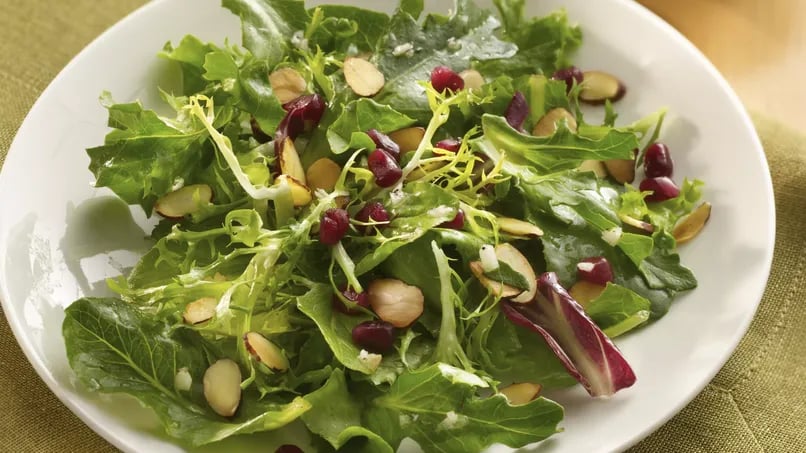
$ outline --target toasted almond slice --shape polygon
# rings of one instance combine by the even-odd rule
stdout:
[[[372,308],[379,318],[399,328],[404,328],[409,326],[413,323],[422,315],[424,308],[424,296],[420,288],[408,284],[398,279],[383,278],[374,280],[367,286],[367,297]]]
[[[293,141],[291,138],[286,138],[283,144],[279,159],[281,173],[288,175],[300,182],[307,185],[306,174],[302,165],[300,158]]]
[[[228,359],[221,359],[212,364],[206,371],[203,378],[203,391],[205,398],[212,409],[218,414],[225,417],[229,417],[235,414],[240,402],[241,394],[241,373],[238,364],[232,360]]]
[[[385,83],[385,77],[374,64],[364,59],[355,57],[348,57],[344,62],[343,69],[346,82],[352,88],[354,92],[360,96],[372,96],[379,92],[383,87]]]
[[[580,280],[569,289],[569,293],[574,300],[584,307],[588,306],[591,302],[600,296],[607,286],[597,284],[584,280]]]
[[[678,244],[686,243],[698,235],[711,216],[711,203],[704,202],[688,215],[679,221],[673,230],[673,234]]]
[[[500,230],[508,234],[521,237],[541,237],[543,233],[542,229],[531,223],[519,219],[504,217],[497,218],[497,223]]]
[[[278,185],[286,182],[290,185],[292,199],[293,199],[294,206],[298,207],[305,206],[312,201],[312,195],[310,189],[304,184],[292,177],[284,174],[283,174],[276,177],[275,184]]]
[[[534,270],[523,254],[510,244],[506,243],[502,243],[495,247],[496,256],[499,262],[503,262],[510,266],[514,271],[520,273],[526,280],[529,284],[529,289],[517,296],[510,299],[514,302],[522,303],[531,302],[534,298],[537,291],[537,278]]]
[[[209,297],[204,297],[191,302],[186,305],[183,314],[183,319],[186,324],[195,325],[209,320],[215,315],[218,302],[217,298]]]
[[[577,123],[573,115],[568,110],[561,108],[554,108],[546,113],[536,124],[532,131],[532,135],[540,137],[546,137],[554,134],[558,127],[558,123],[565,119],[568,130],[573,132],[577,132]]]
[[[604,161],[604,164],[611,177],[617,182],[621,184],[634,182],[635,176],[635,159],[612,159]]]
[[[654,226],[650,223],[625,215],[618,215],[624,224],[629,225],[639,230],[643,233],[648,234],[652,234],[654,231]]]
[[[269,76],[269,80],[273,93],[282,105],[297,98],[306,93],[307,87],[307,83],[300,73],[294,69],[289,67],[285,67],[272,72]]]
[[[584,160],[578,168],[578,171],[583,172],[591,172],[595,173],[598,178],[604,178],[608,176],[607,170],[603,162],[598,160]]]
[[[271,369],[281,372],[288,370],[289,365],[288,361],[278,347],[259,333],[255,332],[249,332],[244,335],[244,342],[246,349],[254,359]]]
[[[212,200],[212,190],[210,186],[205,184],[195,184],[186,186],[162,196],[155,203],[154,208],[159,214],[167,218],[181,218],[196,212]]]
[[[529,403],[538,397],[542,389],[541,384],[526,382],[521,383],[515,383],[500,389],[499,392],[505,396],[511,405],[520,405]]]
[[[583,80],[579,97],[581,101],[591,104],[601,104],[608,100],[615,102],[621,99],[626,94],[626,88],[620,80],[611,74],[603,71],[585,71]]]
[[[477,70],[471,69],[467,69],[459,73],[459,75],[464,81],[465,85],[465,89],[472,90],[479,89],[486,83],[484,77]]]
[[[401,154],[409,151],[413,151],[417,149],[425,134],[425,129],[421,127],[409,127],[395,131],[389,134],[389,136],[400,148]]]
[[[313,190],[322,189],[328,192],[332,192],[341,174],[342,168],[335,162],[328,158],[320,158],[311,164],[306,172],[307,184]]]
[[[473,261],[469,263],[470,270],[477,278],[483,286],[489,290],[492,294],[498,297],[508,298],[516,296],[524,292],[517,288],[494,281],[485,276],[484,270],[480,261]]]

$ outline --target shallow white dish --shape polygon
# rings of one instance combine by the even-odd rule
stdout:
[[[623,123],[667,105],[671,111],[662,137],[676,157],[676,179],[691,175],[707,181],[706,197],[713,203],[713,217],[700,238],[682,249],[683,260],[699,276],[700,288],[679,298],[665,318],[618,343],[638,375],[638,384],[607,401],[590,399],[579,387],[551,395],[566,407],[565,431],[536,447],[535,452],[601,452],[625,449],[650,433],[676,413],[706,385],[726,361],[749,325],[765,286],[771,263],[774,238],[774,208],[772,186],[762,148],[747,114],[726,82],[696,49],[668,25],[632,1],[619,0],[546,0],[527,4],[529,14],[541,14],[563,5],[582,26],[586,40],[575,61],[579,67],[603,69],[621,76],[630,90],[618,107]],[[64,307],[80,296],[105,294],[104,278],[124,272],[149,245],[144,239],[152,225],[138,208],[128,209],[107,190],[92,188],[85,149],[103,142],[107,114],[97,101],[100,91],[109,90],[119,102],[141,99],[147,107],[158,106],[157,82],[177,75],[154,55],[168,39],[176,43],[188,32],[211,42],[239,41],[239,22],[215,0],[157,0],[142,8],[99,37],[64,69],[34,106],[17,135],[0,176],[0,297],[8,320],[29,360],[53,392],[93,429],[124,451],[178,452],[182,449],[165,438],[151,413],[126,397],[100,397],[76,386],[68,366],[60,333]],[[210,451],[246,451],[254,436],[213,446]],[[356,0],[343,2],[368,7],[379,7],[378,1]],[[432,2],[446,9],[448,1]],[[270,451],[261,439],[261,451]]]

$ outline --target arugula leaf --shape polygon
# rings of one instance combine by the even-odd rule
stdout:
[[[166,59],[177,62],[181,66],[183,80],[182,93],[185,95],[191,95],[203,91],[209,82],[203,76],[205,71],[203,67],[205,60],[207,54],[216,50],[218,47],[210,43],[203,43],[199,39],[192,35],[186,35],[180,42],[178,46],[174,47],[170,42],[166,43],[163,49],[158,55]]]
[[[505,397],[498,395],[486,398],[475,397],[476,389],[488,387],[486,383],[474,374],[440,363],[415,371],[404,373],[392,385],[388,394],[372,400],[365,419],[368,426],[388,439],[412,438],[426,451],[462,452],[483,450],[495,442],[516,447],[541,440],[557,432],[557,426],[563,416],[563,409],[557,404],[544,398],[539,398],[524,405],[510,406]]]
[[[647,321],[650,316],[650,303],[647,299],[624,287],[613,283],[608,283],[603,293],[585,307],[585,311],[598,326],[611,338],[621,335]]]
[[[158,197],[170,192],[176,180],[192,181],[192,176],[200,170],[200,164],[206,160],[205,154],[209,153],[202,144],[207,137],[204,127],[191,123],[185,131],[171,127],[152,110],[145,110],[139,102],[124,104],[113,104],[107,93],[102,99],[109,112],[109,126],[115,129],[107,134],[104,145],[86,150],[91,159],[89,168],[96,177],[96,187],[108,187],[129,204],[139,204],[149,215]]]
[[[431,113],[423,88],[418,82],[429,80],[431,71],[437,66],[444,65],[458,72],[469,67],[470,60],[486,60],[494,58],[508,58],[516,53],[516,45],[498,39],[494,34],[500,25],[497,19],[480,11],[473,5],[466,2],[460,2],[461,7],[448,19],[429,16],[422,27],[407,11],[400,10],[392,17],[387,35],[379,41],[373,60],[386,78],[385,87],[373,98],[378,102],[390,105],[399,111],[422,122],[428,121]],[[412,48],[407,52],[400,52],[404,48]]]
[[[329,285],[318,284],[313,287],[304,295],[297,298],[297,308],[315,322],[336,358],[346,367],[369,375],[376,371],[359,358],[360,350],[352,340],[352,331],[355,326],[372,318],[368,315],[349,316],[333,310],[331,300],[333,296],[332,291]]]
[[[494,281],[526,291],[530,288],[529,284],[524,276],[510,267],[508,264],[499,261],[499,267],[493,271],[489,272],[485,272],[485,276]]]
[[[315,434],[322,436],[336,449],[340,449],[352,440],[348,451],[372,453],[393,453],[393,449],[382,437],[362,426],[361,421],[362,406],[357,398],[350,394],[344,374],[342,370],[336,369],[332,374],[325,385],[304,397],[311,405],[312,410],[302,415],[302,419],[308,428]],[[355,439],[364,438],[364,442]]]
[[[285,56],[289,54],[292,48],[290,39],[296,31],[304,31],[309,21],[309,16],[304,6],[304,2],[299,0],[222,0],[222,6],[228,9],[234,14],[240,17],[242,25],[242,38],[243,44],[257,59],[265,59],[272,67],[283,60]]]
[[[344,108],[341,114],[327,130],[327,137],[331,150],[335,154],[340,154],[355,146],[354,134],[365,132],[371,129],[376,129],[384,133],[389,133],[415,124],[415,120],[399,112],[387,105],[380,104],[370,99],[363,98],[348,103]],[[374,142],[369,139],[370,146],[374,146]]]
[[[266,400],[260,401],[255,394],[245,393],[236,416],[228,419],[217,415],[209,409],[200,394],[199,384],[207,366],[207,361],[199,335],[184,329],[175,330],[156,319],[141,312],[131,305],[116,299],[83,298],[66,308],[63,329],[68,359],[79,380],[90,389],[107,393],[128,393],[153,409],[169,435],[193,446],[197,446],[221,440],[233,435],[278,429],[296,419],[310,408],[310,404],[301,397],[284,404]],[[174,388],[174,378],[180,368],[187,368],[195,383],[190,392],[180,392]]]

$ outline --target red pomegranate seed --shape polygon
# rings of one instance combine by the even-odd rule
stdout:
[[[390,217],[384,206],[380,202],[374,201],[370,201],[356,214],[355,218],[356,220],[364,223],[375,222],[389,222]],[[374,231],[372,227],[364,227],[362,226],[357,228],[364,233]]]
[[[304,453],[304,450],[303,450],[299,447],[295,445],[290,444],[286,444],[279,447],[275,450],[275,453]]]
[[[522,92],[516,90],[504,114],[504,116],[510,126],[520,131],[523,131],[522,126],[529,114],[530,109],[525,97]]]
[[[646,178],[641,182],[639,187],[641,191],[651,191],[652,193],[645,198],[646,201],[651,202],[658,202],[663,201],[677,197],[681,193],[679,189],[671,179],[667,177]]]
[[[659,143],[654,143],[648,147],[644,159],[644,168],[647,177],[671,177],[673,173],[673,169],[674,165],[668,148],[665,144]]]
[[[389,136],[375,129],[371,129],[366,132],[373,141],[378,149],[381,149],[385,151],[398,161],[400,157],[400,146],[392,140]]]
[[[453,219],[449,221],[443,223],[439,225],[440,228],[444,228],[460,230],[463,229],[465,221],[465,215],[463,210],[459,209]]]
[[[395,335],[395,329],[393,325],[387,322],[374,320],[376,321],[366,321],[359,324],[352,329],[352,338],[354,343],[361,348],[374,353],[384,353],[390,351],[394,345]]]
[[[563,68],[558,70],[552,75],[552,79],[557,80],[561,80],[565,82],[567,87],[567,92],[570,92],[574,85],[574,81],[578,85],[582,83],[584,79],[584,75],[583,71],[578,68],[574,66],[569,66],[571,67]]]
[[[307,94],[299,97],[283,105],[287,113],[278,126],[275,136],[275,152],[279,155],[282,146],[286,138],[296,139],[301,133],[316,126],[319,122],[324,113],[326,106],[324,99],[318,94]]]
[[[320,242],[329,245],[335,245],[344,237],[349,227],[349,214],[343,209],[330,208],[326,211],[323,216],[320,223],[319,234]]]
[[[601,256],[584,258],[577,266],[577,274],[579,279],[600,285],[605,285],[609,282],[613,282],[613,275],[612,266],[606,258]]]
[[[271,137],[266,134],[260,127],[257,121],[254,117],[251,117],[250,122],[251,131],[253,136],[257,142],[262,144],[270,141]]]
[[[343,297],[361,307],[369,309],[370,305],[369,301],[365,292],[358,293],[353,288],[345,287],[340,288],[340,292]],[[348,307],[338,296],[334,294],[332,301],[333,308],[342,313],[349,315],[361,314],[363,312],[354,307]]]
[[[445,139],[438,142],[433,147],[445,150],[455,153],[458,152],[461,147],[461,141],[451,138]]]
[[[443,92],[447,89],[456,92],[464,88],[464,79],[451,69],[445,66],[437,66],[432,70],[431,77],[431,82],[434,89],[439,92]]]
[[[388,153],[381,149],[376,149],[368,156],[368,168],[374,175],[377,185],[381,187],[390,187],[399,181],[402,176],[402,171],[394,158]]]

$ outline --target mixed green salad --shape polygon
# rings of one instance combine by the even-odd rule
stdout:
[[[79,381],[94,391],[127,393],[155,411],[168,435],[187,446],[199,446],[240,434],[273,431],[280,451],[393,452],[409,437],[427,452],[477,452],[497,442],[518,448],[558,433],[564,409],[541,392],[580,383],[593,397],[607,397],[634,384],[637,376],[611,339],[664,316],[676,294],[697,286],[692,272],[681,264],[676,246],[695,237],[709,216],[710,204],[700,203],[702,183],[696,180],[673,181],[670,149],[658,141],[664,110],[620,126],[613,105],[627,93],[623,82],[609,73],[572,67],[569,58],[581,44],[581,31],[560,11],[541,18],[524,18],[524,0],[495,0],[498,14],[458,0],[448,15],[424,14],[422,0],[401,0],[392,16],[341,4],[308,8],[299,0],[223,0],[223,6],[242,19],[243,45],[205,43],[190,35],[159,53],[182,68],[182,89],[161,94],[176,114],[165,118],[137,102],[117,104],[104,94],[111,129],[103,145],[88,150],[97,186],[110,188],[127,203],[162,217],[152,233],[154,246],[127,275],[108,280],[116,298],[82,298],[67,308],[63,330],[69,361]],[[583,114],[598,111],[602,121],[589,122]]]

